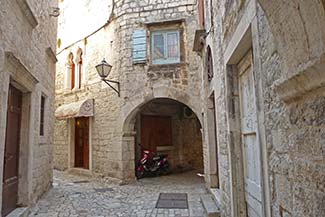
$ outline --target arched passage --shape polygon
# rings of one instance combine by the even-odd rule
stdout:
[[[131,169],[133,164],[133,170],[124,171],[130,173],[125,175],[129,177],[134,177],[135,170],[135,166],[141,156],[141,148],[136,144],[142,144],[143,148],[151,150],[158,154],[167,154],[170,165],[171,172],[180,172],[194,170],[203,173],[203,155],[202,126],[196,113],[188,106],[181,102],[170,98],[156,97],[138,105],[131,111],[126,119],[123,127],[124,131],[123,140],[123,146],[128,148],[130,157],[129,168]]]

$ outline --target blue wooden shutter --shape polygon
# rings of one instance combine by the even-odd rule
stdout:
[[[133,33],[133,63],[146,63],[146,59],[147,53],[146,51],[147,49],[146,30],[142,29],[140,30],[135,30]]]

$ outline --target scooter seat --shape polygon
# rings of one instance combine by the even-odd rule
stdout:
[[[161,158],[165,158],[169,155],[165,154],[162,154],[158,156]]]
[[[152,160],[156,161],[161,159],[161,157],[160,156],[156,156],[152,158],[154,159]]]

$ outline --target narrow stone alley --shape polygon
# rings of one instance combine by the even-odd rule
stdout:
[[[325,0],[107,0],[0,0],[0,217],[89,217],[145,217],[149,216],[162,217],[190,216],[195,217],[325,217]],[[135,180],[149,174],[170,175]]]
[[[47,217],[63,217],[92,216],[101,217],[107,216],[130,217],[132,216],[141,217],[153,216],[162,217],[193,216],[197,217],[205,215],[200,200],[200,196],[207,194],[204,184],[203,178],[199,177],[193,172],[188,172],[166,176],[142,179],[132,184],[126,185],[122,185],[114,184],[106,179],[96,179],[83,176],[68,174],[66,172],[54,171],[54,175],[53,188],[41,198],[37,204],[31,211],[30,216]],[[160,193],[187,193],[188,197],[188,209],[156,209],[155,206]]]

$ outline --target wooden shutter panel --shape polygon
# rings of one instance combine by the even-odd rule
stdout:
[[[146,33],[147,32],[143,29],[139,30],[135,30],[133,33],[133,63],[146,63],[147,55],[147,51],[146,53],[147,48]]]

